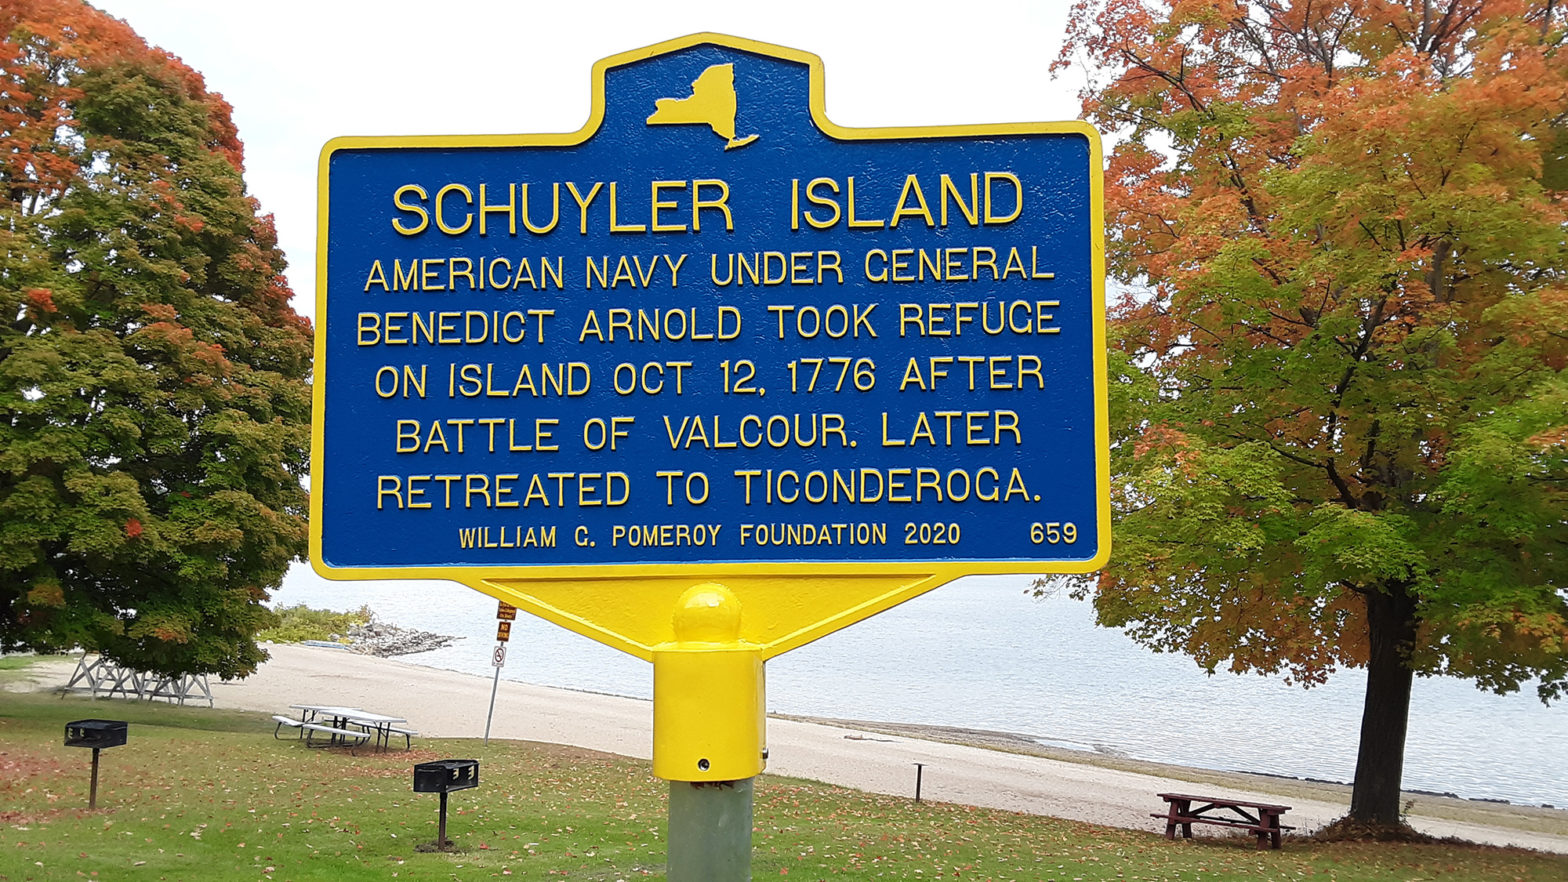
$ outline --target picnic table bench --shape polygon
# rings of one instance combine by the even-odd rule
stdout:
[[[305,732],[305,740],[308,746],[312,744],[312,734],[317,732],[329,735],[327,745],[347,745],[352,755],[354,747],[362,745],[371,737],[372,733],[364,730],[351,730],[330,725],[315,723],[303,723],[301,727]]]
[[[405,750],[411,750],[411,739],[420,733],[412,729],[389,725],[384,727],[384,741],[389,741],[392,736],[401,736],[405,738]]]
[[[277,723],[275,730],[275,738],[281,739],[281,728],[288,726],[295,729],[299,729],[298,736],[303,737],[304,733],[302,727],[304,724],[305,720],[297,719],[287,716],[274,714],[271,718]]]
[[[1161,792],[1160,797],[1168,803],[1168,811],[1164,813],[1151,813],[1151,817],[1164,819],[1166,823],[1166,839],[1174,839],[1177,827],[1181,827],[1184,838],[1192,838],[1192,823],[1202,823],[1249,830],[1257,837],[1258,848],[1280,849],[1282,832],[1296,827],[1281,824],[1281,817],[1291,806],[1271,804],[1242,800]]]

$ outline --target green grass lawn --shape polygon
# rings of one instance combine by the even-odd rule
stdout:
[[[494,741],[419,739],[413,752],[351,755],[274,739],[267,716],[137,702],[0,693],[0,880],[201,880],[463,880],[491,878],[625,880],[663,877],[667,785],[650,775],[648,763],[558,746]],[[1283,851],[1257,852],[1250,837],[1169,842],[1157,835],[1025,815],[867,794],[820,784],[764,776],[755,788],[754,879],[1166,880],[1449,880],[1560,882],[1568,877],[1568,857],[1469,846],[1287,842]],[[481,763],[481,787],[451,794],[448,834],[460,851],[448,854],[417,851],[436,837],[438,796],[410,792],[413,764],[440,758],[475,758]],[[89,717],[129,720],[129,744],[102,752],[98,810],[87,811],[91,751],[62,746],[65,722]]]

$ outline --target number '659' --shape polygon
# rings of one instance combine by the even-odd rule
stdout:
[[[1035,522],[1030,525],[1030,541],[1035,544],[1074,544],[1078,536],[1076,525],[1071,522],[1051,522],[1043,523]]]

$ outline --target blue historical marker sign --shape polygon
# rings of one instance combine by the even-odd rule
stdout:
[[[636,572],[686,571],[713,563],[910,569],[912,562],[963,563],[967,572],[1083,572],[1099,567],[1108,553],[1100,164],[1097,135],[1082,123],[846,130],[824,118],[820,64],[813,55],[705,34],[605,60],[595,70],[594,113],[581,132],[561,135],[336,139],[322,152],[312,558],[326,573],[447,576],[451,571],[630,566]]]

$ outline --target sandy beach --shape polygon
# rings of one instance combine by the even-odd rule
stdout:
[[[866,723],[849,724],[774,717],[768,721],[768,774],[802,778],[878,793],[913,796],[917,763],[923,764],[922,798],[1161,832],[1164,824],[1149,815],[1164,806],[1156,794],[1171,791],[1229,796],[1291,805],[1285,820],[1307,833],[1345,814],[1350,799],[1348,787],[1263,776],[1191,769],[1053,750],[1005,734]],[[294,645],[268,645],[272,656],[253,677],[231,683],[211,683],[217,707],[285,714],[294,703],[344,705],[402,717],[423,737],[483,738],[492,679],[331,649]],[[523,684],[501,680],[490,737],[566,744],[637,758],[651,758],[652,704],[648,701]],[[1408,821],[1423,833],[1478,842],[1568,853],[1568,811],[1410,794]],[[42,688],[62,687],[76,663],[62,659],[39,666],[33,684]]]

